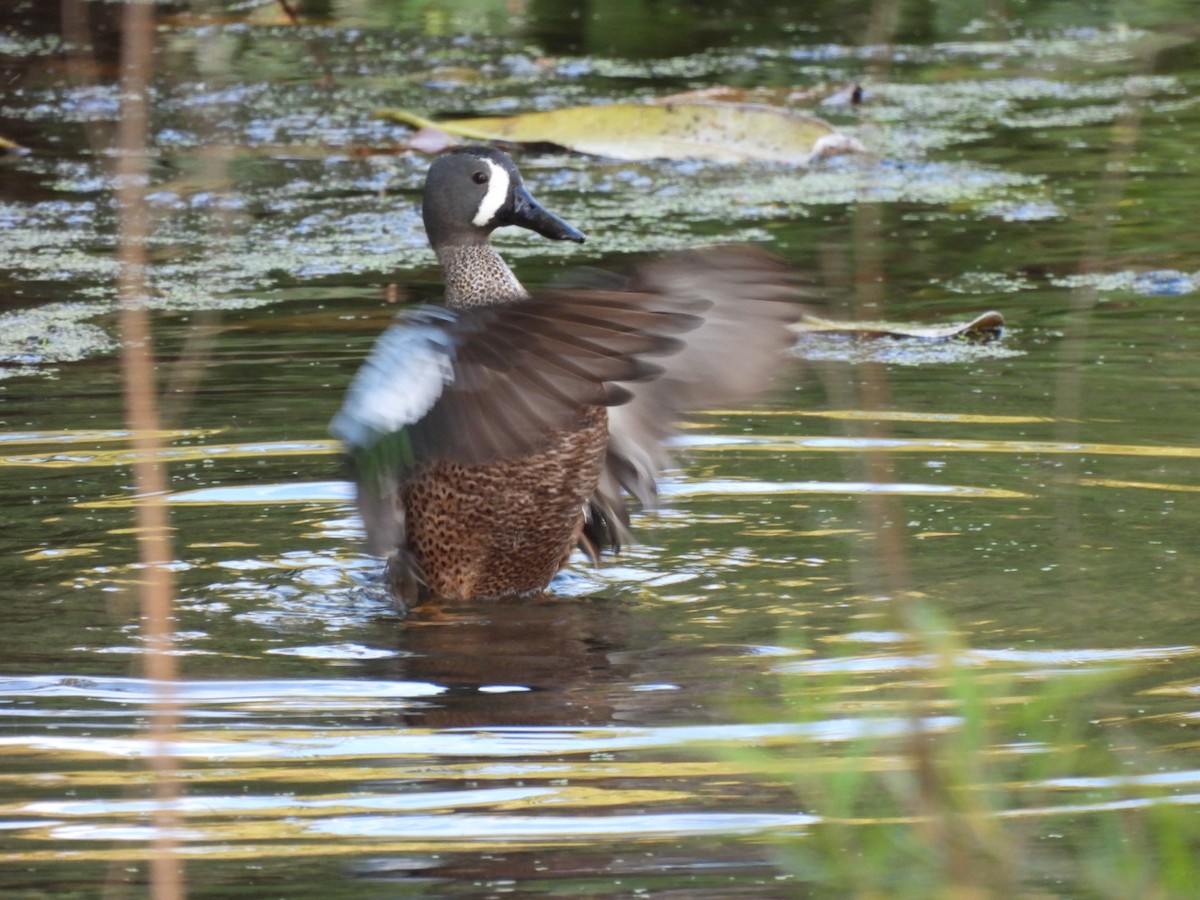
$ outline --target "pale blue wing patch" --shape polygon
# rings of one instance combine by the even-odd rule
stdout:
[[[382,334],[351,384],[342,407],[330,424],[331,433],[355,450],[368,449],[382,437],[403,431],[423,418],[441,398],[445,389],[454,379],[455,340],[449,331],[455,318],[451,312],[437,309],[425,309],[410,314]]]
[[[454,378],[455,341],[451,332],[455,316],[445,309],[427,308],[408,313],[380,336],[349,388],[342,407],[330,424],[330,432],[345,443],[357,485],[358,506],[364,522],[370,551],[380,556],[391,553],[405,542],[406,513],[398,491],[404,472],[416,462],[410,429],[430,412]]]

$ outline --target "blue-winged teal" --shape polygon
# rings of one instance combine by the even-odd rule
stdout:
[[[629,524],[622,491],[646,505],[654,500],[656,475],[670,461],[663,445],[680,410],[731,402],[764,388],[790,340],[785,323],[800,316],[793,278],[779,262],[753,247],[728,247],[665,255],[641,266],[629,278],[590,275],[588,285],[527,293],[489,241],[496,227],[517,224],[554,240],[584,241],[584,235],[534,201],[510,157],[494,149],[471,147],[440,156],[430,167],[422,200],[425,229],[445,277],[445,305],[412,310],[383,334],[354,381],[331,429],[347,446],[357,482],[358,500],[372,552],[389,556],[388,581],[398,601],[405,606],[428,594],[448,599],[498,597],[542,591],[579,545],[591,556],[618,549]]]

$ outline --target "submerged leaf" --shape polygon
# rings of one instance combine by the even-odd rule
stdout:
[[[623,160],[664,159],[699,159],[730,163],[756,161],[807,164],[823,156],[864,150],[859,143],[820,119],[772,107],[740,103],[672,102],[653,104],[624,103],[576,107],[504,117],[483,117],[434,122],[402,110],[381,110],[377,115],[422,128],[432,128],[474,140],[554,144],[577,152]]]

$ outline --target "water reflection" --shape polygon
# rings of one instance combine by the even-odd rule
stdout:
[[[435,708],[423,711],[407,721],[432,727],[488,725],[590,725],[611,723],[620,713],[614,693],[637,672],[629,643],[630,631],[640,626],[625,603],[599,598],[532,597],[475,605],[443,606],[433,603],[418,607],[398,629],[386,629],[400,655],[396,658],[371,662],[363,667],[377,677],[400,677],[444,686],[447,691]],[[624,702],[640,697],[648,708],[656,702],[653,694],[632,694]],[[656,635],[639,633],[640,647],[656,643]]]

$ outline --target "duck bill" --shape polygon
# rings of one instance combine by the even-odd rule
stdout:
[[[505,223],[526,228],[552,240],[567,240],[582,244],[585,240],[585,235],[564,220],[546,210],[537,202],[523,185],[518,185],[515,189],[510,215]]]

